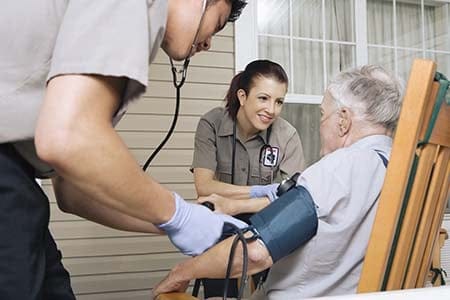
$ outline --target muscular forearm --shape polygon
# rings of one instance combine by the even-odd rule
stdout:
[[[78,189],[83,191],[88,198],[99,202],[104,205],[134,217],[157,224],[167,221],[173,213],[174,206],[171,207],[172,201],[172,194],[144,173],[140,169],[118,137],[112,132],[98,131],[102,139],[95,142],[80,142],[72,148],[77,150],[72,152],[70,157],[63,162],[60,161],[54,165],[58,173],[66,180],[70,182]],[[85,137],[89,140],[95,140],[95,136]],[[168,209],[172,208],[172,212]]]
[[[117,79],[108,79],[89,76],[81,76],[71,75],[56,77],[50,81],[37,125],[35,142],[39,157],[52,165],[62,177],[83,193],[90,199],[139,219],[157,224],[162,223],[170,219],[174,212],[175,206],[172,193],[153,180],[143,172],[129,151],[112,126],[111,119],[118,107],[121,92],[122,88],[114,89]]]
[[[58,205],[64,212],[75,214],[77,215],[106,226],[121,230],[146,233],[162,233],[162,231],[157,228],[152,224],[133,217],[129,216],[111,208],[103,205],[96,201],[92,201],[83,193],[61,177],[57,177],[52,180]]]

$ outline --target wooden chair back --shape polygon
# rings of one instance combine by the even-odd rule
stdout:
[[[439,233],[448,196],[450,168],[449,164],[450,152],[450,100],[447,80],[440,74],[436,73],[436,65],[433,61],[418,59],[413,63],[403,102],[402,108],[384,184],[382,189],[358,288],[359,293],[424,287],[427,274],[430,268],[434,245],[439,242]]]

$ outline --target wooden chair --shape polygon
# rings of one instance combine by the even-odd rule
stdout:
[[[185,293],[164,293],[166,294],[161,294],[155,299],[158,300],[198,300],[198,298],[197,298]]]
[[[446,81],[439,81],[439,77],[436,73],[436,64],[430,60],[414,60],[405,95],[384,184],[380,196],[378,207],[358,288],[358,293],[423,287],[430,267],[433,251],[439,250],[439,233],[449,190],[450,164],[450,91],[446,102],[443,96],[447,90]],[[182,293],[160,295],[159,300],[191,300],[196,298]]]
[[[427,281],[430,281],[433,286],[439,286],[446,283],[444,278],[443,278],[447,271],[441,268],[441,249],[444,245],[445,241],[448,237],[447,229],[441,228],[439,235],[438,242],[436,242],[433,248],[432,260],[430,270],[428,274],[428,278]]]
[[[433,61],[416,59],[413,64],[405,95],[399,122],[395,136],[391,156],[379,202],[358,288],[358,293],[423,287],[429,270],[434,249],[439,240],[439,234],[449,190],[450,158],[450,96],[444,97],[448,90],[448,82],[436,72],[436,65]]]

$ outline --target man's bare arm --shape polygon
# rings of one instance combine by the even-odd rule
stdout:
[[[216,245],[201,255],[187,260],[175,266],[170,272],[165,279],[158,284],[153,290],[154,296],[164,293],[171,292],[182,292],[187,288],[189,281],[198,278],[224,278],[226,274],[229,254],[234,237],[230,237]],[[273,263],[268,251],[266,247],[258,241],[253,241],[248,243],[248,275],[257,273],[270,267]],[[235,278],[241,275],[243,265],[242,244],[239,243],[235,253],[232,268],[231,277]]]
[[[37,124],[35,143],[40,158],[52,165],[62,177],[80,190],[90,199],[144,221],[158,224],[168,221],[175,212],[175,204],[173,194],[142,171],[127,147],[112,126],[111,121],[120,104],[120,96],[126,83],[125,79],[82,75],[67,75],[56,77],[50,80]]]
[[[73,185],[65,180],[61,177],[56,177],[52,179],[56,199],[59,207],[63,212],[74,214],[103,225],[120,230],[147,233],[164,233],[151,223],[130,216],[104,205],[97,201],[92,200]]]

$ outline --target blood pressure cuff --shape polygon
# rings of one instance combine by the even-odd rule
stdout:
[[[318,219],[316,211],[316,207],[310,194],[303,186],[295,186],[276,200],[262,210],[251,217],[250,221],[256,233],[266,246],[274,262],[286,256],[307,242],[316,235],[318,226]]]

